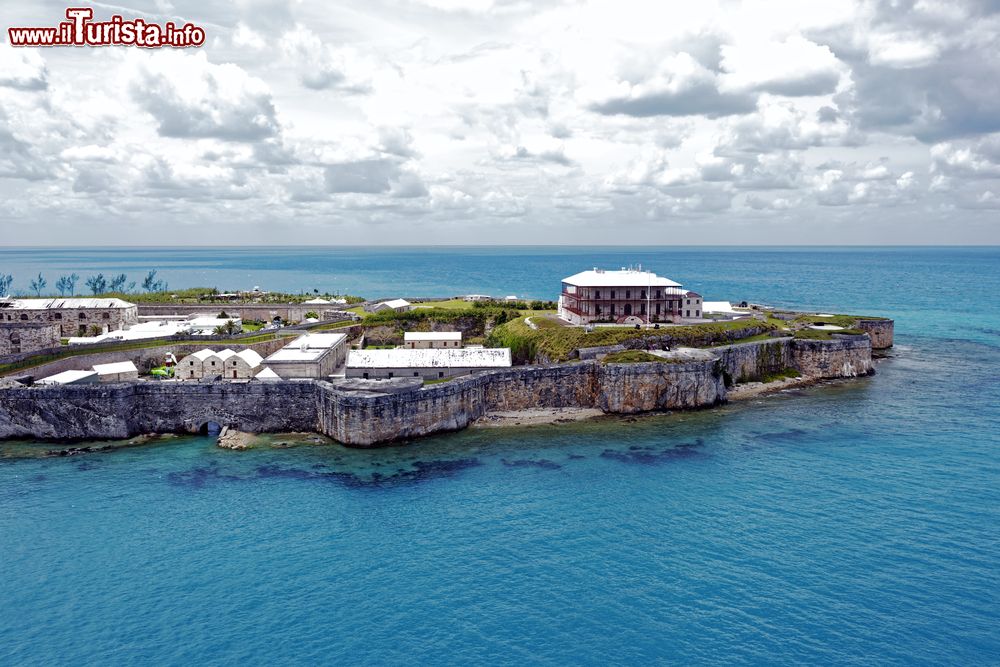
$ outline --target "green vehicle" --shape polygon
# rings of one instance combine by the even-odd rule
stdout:
[[[156,378],[161,379],[168,379],[174,377],[174,367],[161,366],[155,368],[150,371],[150,375]]]

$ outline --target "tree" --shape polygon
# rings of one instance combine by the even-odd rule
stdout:
[[[13,276],[10,274],[0,274],[0,296],[7,295],[10,287],[13,281]]]
[[[224,325],[220,325],[214,328],[214,335],[231,335],[237,333],[237,326],[233,319],[229,319]]]
[[[319,319],[319,314],[314,311],[310,311],[305,313],[305,318],[310,319]]]
[[[167,287],[167,283],[161,280],[156,280],[157,270],[151,270],[144,279],[142,283],[143,288],[148,292],[155,292],[166,291]]]
[[[61,296],[66,296],[67,291],[71,290],[70,285],[70,280],[69,276],[63,275],[58,278],[55,287],[59,292]]]
[[[127,281],[127,277],[125,273],[121,273],[112,277],[108,283],[109,291],[118,293],[122,292]]]
[[[47,281],[40,272],[36,278],[30,281],[30,289],[35,292],[36,297],[41,297],[41,292],[47,285]]]
[[[75,287],[80,277],[77,273],[73,273],[67,277],[68,283],[67,282],[68,288],[69,296],[73,296],[75,293]]]
[[[92,276],[85,281],[85,283],[94,295],[105,293],[107,290],[107,281],[102,272],[93,276]]]

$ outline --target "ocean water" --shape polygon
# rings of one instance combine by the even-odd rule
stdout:
[[[896,318],[896,347],[872,377],[808,388],[706,411],[525,428],[466,430],[370,452],[317,444],[236,452],[218,450],[208,438],[182,437],[146,446],[64,458],[39,457],[51,444],[0,443],[0,611],[0,664],[709,664],[986,665],[1000,663],[1000,543],[1000,249],[687,249],[505,249],[248,251],[219,258],[210,251],[2,251],[0,262],[43,270],[72,263],[103,271],[175,263],[178,287],[215,276],[220,287],[243,270],[248,282],[282,289],[309,289],[326,275],[323,256],[351,292],[416,295],[478,291],[551,297],[561,276],[589,266],[640,262],[713,298],[739,298],[837,312],[878,313]]]

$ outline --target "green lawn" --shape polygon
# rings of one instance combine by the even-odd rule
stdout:
[[[432,385],[444,383],[454,379],[453,377],[448,377],[444,378],[440,378],[436,379],[424,380],[423,385]]]
[[[488,345],[494,347],[511,347],[513,358],[519,362],[531,362],[541,355],[552,361],[563,361],[569,359],[574,349],[619,344],[633,339],[671,337],[673,345],[700,347],[736,342],[754,334],[753,330],[758,328],[777,329],[775,325],[754,320],[744,320],[677,326],[665,326],[658,329],[636,329],[632,327],[598,327],[589,333],[580,327],[541,327],[534,331],[524,322],[524,318],[518,318],[495,328],[487,340]],[[748,329],[752,331],[743,336],[742,331]]]
[[[606,364],[617,363],[632,363],[655,362],[667,362],[662,358],[644,351],[636,350],[626,350],[619,352],[609,353],[602,359],[602,363]]]
[[[795,331],[794,336],[796,339],[819,340],[832,340],[833,334],[852,335],[863,335],[865,332],[855,329],[847,328],[839,330],[819,330],[806,328]]]
[[[343,320],[335,322],[320,324],[309,329],[311,331],[320,331],[348,327],[359,323],[352,320]]]
[[[422,302],[413,304],[414,309],[429,308],[460,309],[469,309],[473,308],[473,302],[468,302],[461,299],[449,299],[451,300],[432,301]]]

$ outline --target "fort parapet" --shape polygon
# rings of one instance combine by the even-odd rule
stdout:
[[[7,388],[0,390],[0,438],[71,439],[124,438],[152,432],[198,432],[208,421],[250,432],[318,431],[350,446],[365,447],[462,428],[491,411],[533,408],[597,408],[609,414],[631,414],[650,411],[706,408],[727,401],[726,380],[750,381],[792,367],[807,378],[854,377],[873,373],[869,336],[846,336],[825,340],[797,340],[785,338],[715,348],[712,357],[695,361],[612,364],[590,361],[548,366],[531,366],[486,372],[424,387],[385,385],[390,391],[378,391],[379,383],[353,383],[338,387],[323,381],[181,383],[167,382],[137,382],[106,385]]]

